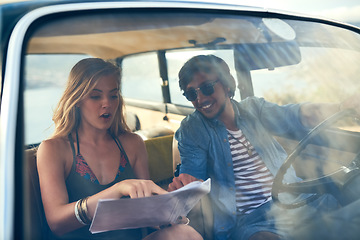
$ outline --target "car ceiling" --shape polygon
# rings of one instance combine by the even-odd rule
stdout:
[[[263,32],[259,30],[257,25],[243,18],[221,18],[181,16],[165,16],[160,17],[152,15],[119,15],[115,14],[113,15],[107,15],[105,19],[100,15],[96,17],[88,16],[83,16],[71,17],[64,20],[58,20],[46,23],[36,31],[30,41],[27,51],[29,53],[82,53],[106,59],[112,59],[136,53],[168,49],[173,49],[194,47],[194,41],[199,46],[208,46],[216,40],[221,39],[217,44],[218,46],[232,44],[238,44],[241,38],[241,43],[266,43],[268,39]],[[269,33],[272,41],[282,41],[284,40],[272,33]],[[241,31],[238,30],[241,25]]]
[[[85,54],[106,59],[113,59],[137,53],[162,50],[198,47],[218,48],[240,44],[262,44],[270,42],[284,42],[289,41],[265,25],[261,17],[256,17],[215,13],[202,13],[192,12],[172,13],[161,11],[132,12],[116,11],[112,10],[108,12],[77,12],[71,16],[61,17],[52,16],[36,20],[37,26],[28,45],[27,52],[31,54],[50,53],[68,53]],[[341,40],[334,38],[334,36],[350,38],[354,36],[348,30],[348,37],[346,31],[326,24],[313,24],[309,21],[289,21],[285,19],[283,22],[287,22],[291,29],[295,34],[294,38],[298,45],[317,46],[315,45],[337,46],[342,45]],[[345,46],[360,50],[358,39],[354,39],[354,44]]]

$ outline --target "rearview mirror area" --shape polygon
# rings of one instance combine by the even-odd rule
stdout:
[[[294,65],[299,63],[301,61],[301,57],[300,48],[298,47],[296,42],[292,41],[290,42],[283,42],[279,43],[275,42],[254,44],[240,44],[235,46],[235,50],[238,51],[238,58],[236,59],[239,63],[240,67],[249,71],[254,70],[264,69],[273,70],[277,67]]]

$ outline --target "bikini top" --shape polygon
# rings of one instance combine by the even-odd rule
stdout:
[[[73,139],[71,134],[68,135],[68,137],[73,154],[73,162],[71,170],[66,180],[66,185],[68,192],[70,202],[79,200],[80,199],[97,193],[113,185],[118,182],[128,179],[135,179],[136,177],[132,168],[130,164],[126,153],[119,139],[115,136],[111,135],[118,147],[121,153],[120,164],[117,174],[115,178],[111,183],[103,185],[99,183],[99,182],[95,175],[81,154],[79,144],[78,134],[76,132],[77,152],[75,149]]]

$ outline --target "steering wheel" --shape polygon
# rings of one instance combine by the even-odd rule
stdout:
[[[360,159],[360,151],[356,156],[348,167],[342,167],[338,170],[334,172],[315,179],[301,181],[294,183],[283,183],[284,176],[291,165],[299,155],[302,150],[309,144],[310,139],[317,135],[322,131],[344,117],[355,117],[355,111],[348,109],[337,113],[326,119],[309,132],[299,143],[292,153],[287,158],[279,170],[274,179],[272,190],[272,198],[275,203],[284,208],[291,209],[300,207],[316,199],[323,194],[326,187],[334,184],[334,179],[338,179],[340,182],[345,183],[352,177],[359,173]],[[307,194],[305,196],[296,202],[284,203],[279,197],[279,193],[286,193]]]

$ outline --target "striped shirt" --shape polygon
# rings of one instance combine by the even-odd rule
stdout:
[[[241,130],[233,131],[227,129],[229,139],[231,154],[232,154],[236,191],[236,204],[238,213],[243,214],[248,214],[271,199],[271,191],[273,180],[273,176],[249,141],[246,139]]]

